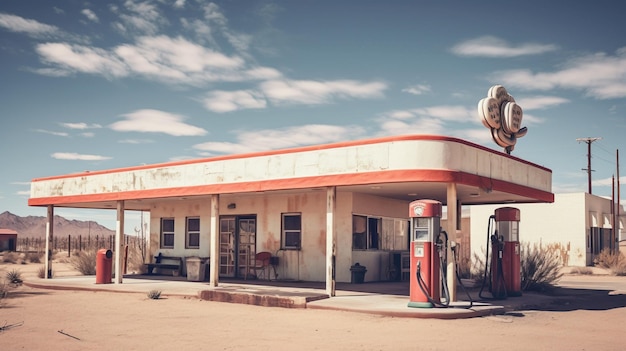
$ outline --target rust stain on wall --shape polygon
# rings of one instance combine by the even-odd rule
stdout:
[[[321,253],[325,254],[326,252],[326,230],[321,229],[319,233],[316,242],[316,247]]]

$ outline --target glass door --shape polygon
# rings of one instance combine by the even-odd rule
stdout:
[[[235,254],[234,256],[235,248],[235,217],[221,217],[220,222],[219,264],[219,275],[225,277],[235,277]]]
[[[254,271],[256,250],[256,218],[237,218],[238,238],[238,257],[237,264],[238,268],[237,272],[237,276],[246,279],[252,275],[254,275]]]
[[[233,277],[248,278],[253,273],[253,268],[255,264],[256,246],[256,216],[225,216],[220,218],[219,269],[219,275],[223,277]]]

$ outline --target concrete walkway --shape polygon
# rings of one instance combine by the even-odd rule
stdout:
[[[95,284],[95,276],[73,276],[48,279],[33,278],[25,280],[24,284],[29,287],[46,289],[99,291],[148,294],[152,290],[159,290],[162,296],[181,296],[221,302],[240,303],[274,307],[319,309],[347,311],[397,317],[453,319],[474,317],[506,313],[526,306],[540,304],[550,297],[534,294],[526,294],[520,297],[513,297],[503,300],[484,301],[478,302],[478,288],[470,289],[470,295],[474,301],[471,305],[465,292],[459,288],[456,295],[460,302],[453,302],[449,308],[412,308],[407,306],[409,299],[409,282],[382,282],[357,284],[337,283],[336,296],[330,298],[325,292],[324,283],[267,281],[251,280],[221,280],[218,287],[212,287],[206,282],[197,282],[187,281],[184,277],[131,275],[123,277],[123,284]]]

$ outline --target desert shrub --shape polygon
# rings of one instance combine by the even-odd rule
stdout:
[[[10,285],[17,286],[22,285],[23,281],[20,270],[14,269],[13,270],[7,271],[6,274],[6,279]]]
[[[39,267],[37,274],[39,278],[44,279],[45,277],[45,265]],[[51,279],[54,275],[54,270],[51,270],[50,274],[51,273],[50,277]]]
[[[161,295],[161,291],[159,290],[152,290],[148,292],[147,296],[151,299],[159,299]]]
[[[141,251],[136,247],[134,245],[130,245],[128,250],[127,269],[128,272],[137,273],[144,273],[145,268]]]
[[[618,275],[622,276],[626,275],[626,259],[621,252],[613,253],[608,249],[603,249],[594,259],[594,264],[599,267],[607,269],[614,275]]]
[[[41,263],[43,257],[43,253],[37,252],[38,253],[32,252],[26,255],[25,261],[27,260],[31,263]]]
[[[546,291],[553,287],[562,276],[561,267],[562,258],[560,253],[552,246],[545,247],[535,244],[531,246],[529,243],[521,243],[520,267],[521,273],[521,289],[525,291]],[[484,251],[482,255],[474,253],[472,266],[470,270],[472,279],[479,284],[483,284],[485,277],[485,256]],[[487,260],[491,265],[491,249]],[[486,279],[490,279],[489,275]]]
[[[96,275],[96,263],[97,251],[93,249],[92,250],[80,251],[76,255],[71,257],[70,262],[73,268],[79,272],[84,275]]]
[[[16,252],[5,252],[3,255],[3,262],[6,263],[10,263],[15,264],[18,262],[19,256]]]
[[[7,297],[8,297],[9,290],[9,286],[4,280],[0,280],[0,309],[3,305],[3,300]]]
[[[73,262],[72,261],[73,257],[68,257],[66,250],[65,252],[58,251],[53,254],[52,260],[53,260],[59,263],[68,263],[72,264]],[[77,251],[78,255],[87,251]],[[94,252],[94,261],[95,259],[95,250]],[[95,265],[95,260],[94,263]]]
[[[548,247],[545,248],[540,245],[535,244],[531,246],[528,242],[521,245],[521,289],[527,291],[546,291],[553,287],[563,275],[561,271],[561,260],[558,253]]]

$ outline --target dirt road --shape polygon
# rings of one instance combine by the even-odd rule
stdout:
[[[237,350],[449,350],[623,350],[625,341],[623,335],[626,318],[626,295],[619,291],[610,295],[606,292],[593,295],[581,293],[556,305],[538,310],[523,310],[505,315],[455,320],[414,319],[383,317],[349,312],[274,308],[204,301],[191,298],[172,297],[156,300],[147,299],[146,294],[41,290],[23,286],[12,290],[0,309],[0,327],[19,323],[13,327],[0,331],[1,350],[31,349],[36,350]]]

